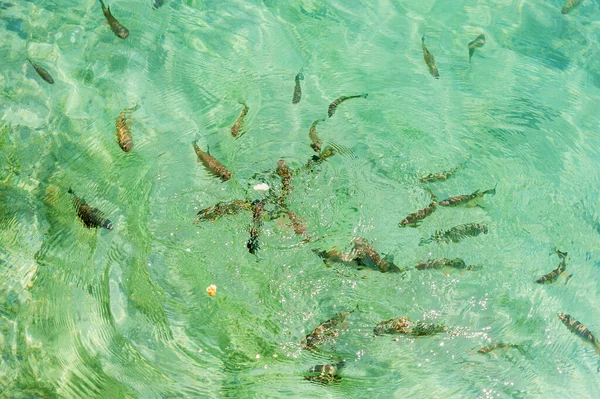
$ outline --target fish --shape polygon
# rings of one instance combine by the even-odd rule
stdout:
[[[192,144],[198,158],[203,164],[207,170],[213,174],[218,177],[223,181],[227,181],[231,179],[231,172],[224,166],[207,152],[202,151],[197,144],[197,139]]]
[[[351,256],[356,263],[360,266],[364,266],[376,269],[383,273],[387,272],[398,273],[402,272],[396,265],[383,259],[371,246],[367,240],[363,238],[356,238],[354,241],[354,246],[350,253]]]
[[[213,206],[200,210],[198,213],[194,223],[204,220],[214,221],[219,218],[226,215],[235,215],[242,211],[247,210],[252,210],[252,205],[248,201],[240,200],[235,200],[230,202],[220,202]]]
[[[453,197],[450,197],[439,202],[439,206],[457,206],[462,205],[468,203],[474,199],[480,197],[482,197],[487,194],[491,195],[495,195],[496,191],[497,183],[494,188],[483,191],[477,190],[471,194],[467,195],[461,195]]]
[[[311,139],[312,143],[310,146],[315,152],[320,153],[322,150],[322,145],[323,143],[317,135],[316,128],[319,122],[326,120],[324,119],[318,119],[313,122],[309,130],[309,138]]]
[[[54,80],[53,78],[48,71],[39,65],[28,59],[29,63],[30,63],[41,78],[50,84],[54,84]]]
[[[432,199],[431,203],[426,207],[416,212],[412,213],[407,216],[399,223],[399,227],[411,226],[414,227],[418,226],[423,219],[432,214],[435,210],[437,206],[437,197],[430,191]]]
[[[352,263],[353,259],[348,255],[340,251],[336,250],[324,251],[325,250],[312,249],[313,253],[317,254],[324,262],[327,266],[331,266],[332,263]]]
[[[574,7],[579,4],[581,0],[567,0],[564,6],[561,10],[562,15],[563,14],[566,14],[570,12]]]
[[[317,365],[312,367],[309,371],[310,375],[304,377],[304,379],[312,382],[316,382],[321,384],[325,384],[336,383],[340,381],[342,377],[338,372],[344,367],[346,362],[343,360],[335,364],[331,364]]]
[[[339,334],[336,327],[342,323],[355,309],[354,310],[342,312],[336,316],[325,321],[318,325],[312,332],[302,339],[301,343],[303,350],[313,350],[317,349],[317,346],[336,338]]]
[[[103,0],[99,0],[101,4],[103,13],[107,20],[108,24],[115,35],[122,39],[126,39],[128,37],[129,33],[128,29],[126,28],[114,18],[110,11],[110,7],[106,7]]]
[[[166,0],[155,0],[155,2],[153,4],[153,8],[156,9],[157,9],[163,6],[165,1]]]
[[[347,100],[357,98],[366,98],[368,97],[368,93],[363,94],[348,96],[342,96],[335,100],[329,105],[328,110],[328,116],[331,117],[333,116],[336,110],[338,105]]]
[[[459,225],[445,231],[437,231],[433,234],[431,238],[426,240],[421,240],[421,245],[434,241],[449,243],[452,242],[458,242],[467,237],[475,237],[481,234],[488,234],[488,229],[487,225],[480,223],[469,223],[465,224]]]
[[[439,324],[418,322],[411,322],[407,316],[404,316],[392,319],[378,323],[374,329],[374,333],[376,336],[386,334],[402,334],[413,337],[430,336],[446,331],[447,327]]]
[[[423,36],[422,39],[422,48],[425,62],[427,65],[431,74],[434,78],[439,78],[439,73],[437,68],[435,64],[435,60],[433,55],[429,52],[425,45],[425,36]]]
[[[118,116],[116,120],[116,133],[119,145],[124,152],[129,152],[133,148],[133,144],[132,135],[130,129],[130,120],[127,119],[127,115],[134,111],[139,107],[137,105],[133,107],[122,111]]]
[[[525,354],[525,353],[521,345],[517,345],[513,344],[499,342],[497,343],[491,344],[481,348],[476,352],[479,354],[484,354],[482,355],[488,354],[493,351],[497,349],[502,349],[506,351],[507,351],[512,348],[517,349],[521,354]]]
[[[469,52],[469,62],[471,62],[471,58],[474,53],[476,48],[478,48],[482,47],[485,43],[485,35],[483,34],[479,34],[473,41],[469,42],[468,46]]]
[[[600,343],[595,337],[587,328],[586,326],[582,324],[571,316],[571,315],[560,312],[556,314],[566,327],[573,333],[577,335],[586,342],[591,344],[594,348],[597,354],[600,354]]]
[[[313,167],[321,163],[331,156],[335,155],[336,151],[332,147],[328,146],[317,155],[313,155],[307,162],[302,169],[305,171],[311,172]]]
[[[460,258],[452,259],[443,258],[439,259],[428,260],[425,262],[420,262],[414,267],[419,270],[435,269],[439,269],[447,267],[458,269],[467,270],[476,270],[479,268],[475,265],[466,265],[464,261]]]
[[[239,117],[231,128],[231,133],[233,137],[238,138],[242,136],[244,132],[240,133],[241,127],[246,116],[249,110],[249,108],[244,101],[240,103],[243,107]]]
[[[557,280],[559,276],[565,272],[566,268],[566,258],[568,254],[567,252],[563,252],[556,250],[558,255],[562,260],[558,267],[551,272],[542,276],[533,283],[540,284],[549,284],[553,283]],[[572,275],[567,276],[567,281]]]
[[[300,81],[305,79],[304,78],[304,77],[301,71],[295,76],[295,86],[293,95],[292,104],[296,104],[300,102],[302,93],[301,88]]]
[[[89,206],[83,198],[76,196],[73,190],[69,187],[68,192],[73,195],[72,202],[76,209],[78,218],[80,219],[87,228],[95,228],[102,227],[108,230],[113,230],[113,226],[112,222],[108,219],[104,217],[103,213],[99,209]]]
[[[291,192],[291,187],[292,173],[289,167],[285,161],[282,159],[277,162],[276,174],[281,177],[282,183],[282,196],[281,198],[284,203],[287,197]]]
[[[459,164],[456,168],[446,171],[439,173],[432,173],[424,176],[419,179],[422,183],[429,182],[437,182],[446,180],[451,176],[461,169],[461,167],[465,165],[463,164],[464,165]]]
[[[286,212],[292,224],[292,227],[296,235],[306,236],[305,237],[302,242],[310,242],[310,237],[308,236],[308,232],[306,223],[299,218],[295,212],[286,209]]]
[[[253,220],[252,224],[250,228],[250,237],[246,245],[248,249],[251,254],[256,254],[259,248],[259,244],[258,240],[260,232],[260,228],[262,224],[261,217],[265,205],[264,201],[255,200],[252,205],[253,209]]]

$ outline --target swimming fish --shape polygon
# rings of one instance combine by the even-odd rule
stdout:
[[[564,6],[561,11],[562,14],[566,14],[578,4],[581,0],[567,0]]]
[[[112,222],[108,219],[104,217],[103,213],[98,209],[94,208],[87,204],[83,198],[77,197],[72,189],[69,189],[68,192],[73,195],[72,202],[76,209],[78,217],[83,223],[87,228],[94,228],[103,227],[109,230],[113,230],[113,226]]]
[[[295,80],[295,86],[293,95],[292,104],[296,104],[300,102],[302,93],[301,88],[300,81],[305,79],[301,71],[296,75]]]
[[[439,73],[437,68],[435,64],[435,60],[433,55],[429,52],[425,45],[425,36],[423,36],[422,39],[422,48],[425,62],[427,65],[431,74],[434,78],[439,78]]]
[[[467,237],[474,237],[479,235],[488,233],[488,229],[487,225],[479,223],[469,223],[456,226],[446,231],[436,231],[430,239],[425,240],[421,240],[420,245],[434,241],[449,243],[452,242],[458,242]]]
[[[467,195],[461,195],[445,199],[439,202],[439,206],[455,206],[462,205],[468,203],[474,199],[480,197],[482,197],[487,194],[494,195],[496,194],[496,189],[498,182],[493,189],[486,190],[482,192],[480,190],[476,190],[474,193]]]
[[[402,334],[414,337],[427,336],[431,336],[446,331],[447,327],[439,324],[418,322],[415,323],[411,322],[407,316],[403,316],[399,318],[395,318],[378,323],[374,329],[374,335],[391,334]]]
[[[600,354],[600,343],[594,336],[586,327],[578,321],[574,319],[571,315],[560,312],[556,314],[566,327],[573,333],[577,335],[585,341],[593,346],[597,354]]]
[[[434,182],[443,181],[447,179],[459,170],[460,170],[463,165],[459,164],[457,167],[451,170],[442,172],[440,173],[435,173],[429,174],[418,179],[422,182]]]
[[[207,152],[202,151],[198,146],[197,140],[192,143],[198,158],[209,171],[213,174],[225,181],[231,180],[231,172],[228,170],[218,161]]]
[[[243,131],[240,135],[240,130],[243,122],[249,110],[249,109],[245,102],[243,102],[239,103],[243,106],[243,108],[239,116],[234,124],[231,128],[231,133],[233,137],[239,138],[244,133]]]
[[[54,80],[47,70],[35,63],[29,59],[28,58],[29,63],[30,63],[41,78],[50,84],[54,84]]]
[[[363,94],[348,96],[342,96],[335,100],[329,105],[328,110],[328,116],[331,117],[333,116],[336,110],[338,105],[345,101],[349,99],[360,98],[367,98],[368,94],[368,93]]]
[[[398,224],[400,227],[409,226],[415,227],[426,217],[432,214],[435,210],[437,206],[437,197],[430,190],[432,201],[427,207],[416,212],[410,214]]]
[[[322,142],[317,135],[316,128],[319,122],[326,120],[324,119],[318,119],[313,122],[309,130],[309,138],[310,138],[312,142],[311,147],[315,152],[320,153],[322,149]]]
[[[316,254],[321,258],[322,258],[324,262],[327,266],[331,266],[332,263],[352,263],[353,261],[349,255],[345,254],[340,251],[336,250],[332,250],[328,251],[313,249],[312,251]]]
[[[258,240],[260,232],[260,228],[262,224],[261,217],[264,208],[265,202],[257,200],[252,204],[253,210],[253,220],[252,224],[250,228],[250,237],[248,241],[246,246],[251,254],[256,254],[259,248],[259,244]]]
[[[328,384],[341,381],[342,376],[338,373],[345,365],[345,361],[342,361],[336,364],[317,365],[311,368],[309,372],[312,375],[305,376],[304,379],[312,382],[316,382],[322,384]]]
[[[276,174],[281,177],[282,183],[282,200],[284,201],[291,192],[291,187],[292,173],[289,167],[285,161],[281,159],[277,162]]]
[[[306,350],[311,349],[317,349],[317,346],[336,338],[339,334],[336,327],[344,321],[354,310],[340,313],[340,314],[321,323],[309,334],[301,341],[302,348]]]
[[[295,234],[299,235],[304,236],[303,242],[309,242],[311,237],[308,237],[308,232],[306,223],[299,218],[295,212],[286,209],[286,212],[291,221],[293,230],[294,230]]]
[[[563,252],[556,250],[558,255],[562,260],[558,267],[548,274],[544,275],[533,283],[540,284],[550,284],[556,281],[560,275],[564,273],[566,269],[566,258],[569,253]],[[572,275],[567,276],[567,281]]]
[[[208,220],[213,221],[223,216],[228,215],[235,215],[244,210],[252,210],[252,206],[249,202],[241,200],[236,200],[226,203],[220,202],[213,206],[203,209],[199,211],[195,220],[195,223],[204,220]]]
[[[363,238],[356,238],[354,241],[354,246],[349,255],[357,262],[359,266],[364,266],[376,269],[383,273],[388,272],[398,273],[402,271],[394,264],[383,259],[377,251],[373,248],[371,246],[367,240]]]
[[[122,39],[126,39],[128,37],[129,33],[128,29],[118,22],[112,15],[110,11],[110,8],[105,6],[103,0],[99,0],[101,4],[103,12],[111,29],[115,34],[117,36]]]
[[[447,267],[466,270],[477,270],[478,267],[475,265],[469,265],[467,266],[463,260],[459,258],[453,259],[441,258],[443,259],[438,259],[428,260],[425,262],[420,261],[415,268],[419,270],[435,269],[439,269]]]
[[[118,116],[116,120],[116,133],[119,145],[124,152],[129,152],[133,148],[133,144],[132,135],[130,129],[131,122],[127,119],[127,115],[134,111],[138,108],[138,104],[136,106],[122,111]]]
[[[469,62],[471,62],[471,58],[474,53],[475,49],[481,47],[485,44],[485,36],[484,34],[480,34],[472,41],[468,44],[469,54]]]
[[[506,351],[507,351],[512,348],[516,349],[523,354],[525,353],[521,345],[510,344],[499,342],[497,343],[491,344],[481,348],[476,352],[479,354],[488,354],[497,349],[502,349]]]

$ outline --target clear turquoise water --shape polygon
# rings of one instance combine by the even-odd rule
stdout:
[[[112,12],[131,32],[127,40],[118,39],[105,24],[98,2],[3,0],[0,4],[0,250],[0,389],[6,398],[352,397],[445,398],[596,397],[600,389],[597,353],[563,326],[555,313],[570,313],[600,337],[600,209],[597,192],[600,182],[600,73],[597,2],[585,0],[567,16],[560,13],[563,1],[272,1],[168,1],[155,11],[150,0],[110,1]],[[333,117],[317,126],[323,140],[350,148],[350,154],[336,155],[310,173],[296,176],[289,206],[306,222],[313,242],[303,243],[285,219],[265,220],[260,250],[256,257],[247,252],[249,213],[193,225],[196,212],[219,201],[262,196],[252,189],[283,158],[296,169],[313,156],[307,131],[314,120],[326,116],[328,103],[341,95],[370,93],[368,98],[344,102]],[[482,268],[477,272],[410,271],[403,277],[337,265],[328,269],[310,249],[349,249],[354,237],[364,237],[400,266],[413,266],[422,259],[457,256]],[[481,207],[440,208],[417,229],[397,227],[399,220],[430,203],[429,195],[418,176],[450,169],[467,160],[468,164],[448,181],[430,185],[440,199],[498,185],[496,196],[485,197]],[[448,333],[421,339],[372,335],[374,324],[401,315],[448,325]],[[336,341],[317,352],[301,351],[300,340],[325,319],[357,306]],[[455,244],[419,246],[419,241],[437,231],[467,222],[488,222],[490,233]],[[112,232],[86,229],[75,216],[68,187],[106,213],[116,226]],[[331,356],[347,359],[340,384],[322,386],[302,379],[311,366],[331,362]],[[225,184],[210,176],[198,162],[190,143],[195,139],[232,170],[235,178]],[[137,103],[141,107],[131,116],[135,148],[123,154],[114,137],[116,115]],[[568,252],[569,282],[540,286],[532,282],[558,265],[554,247]],[[525,353],[497,351],[487,357],[474,353],[479,347],[499,341],[523,345]],[[239,100],[250,106],[245,135],[235,141],[228,131],[240,113]],[[422,34],[442,76],[433,80],[422,59]],[[27,62],[27,56],[47,68],[57,82],[52,86],[41,80]],[[467,42],[484,32],[487,42],[468,63]],[[295,74],[303,69],[302,102],[291,105]],[[215,283],[218,294],[211,299],[205,289]]]

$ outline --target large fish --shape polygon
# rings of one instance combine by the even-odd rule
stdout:
[[[324,121],[324,119],[318,119],[313,122],[309,130],[309,137],[312,141],[311,148],[316,152],[321,154],[322,148],[323,141],[317,136],[317,133],[316,128],[319,122]]]
[[[239,117],[237,119],[233,126],[231,128],[231,133],[233,137],[239,138],[245,132],[240,133],[243,122],[249,110],[249,108],[246,104],[245,102],[240,102],[243,107]]]
[[[409,226],[415,227],[426,217],[432,214],[435,210],[437,206],[437,197],[430,190],[432,201],[427,207],[416,212],[410,214],[402,220],[399,224],[400,227]]]
[[[451,170],[438,173],[432,173],[422,177],[420,179],[421,182],[435,182],[447,180],[448,178],[459,170],[460,170],[463,165],[459,164],[457,167]]]
[[[329,105],[328,110],[328,116],[331,117],[333,116],[336,110],[338,105],[347,100],[357,98],[367,98],[368,94],[369,93],[364,94],[348,96],[342,96],[335,100]]]
[[[407,316],[404,316],[392,319],[378,323],[374,329],[374,335],[391,334],[402,334],[413,337],[430,336],[446,331],[446,326],[432,323],[415,322],[411,322]]]
[[[420,262],[414,267],[419,270],[435,269],[439,269],[447,267],[458,269],[467,270],[476,270],[479,268],[475,265],[466,265],[464,261],[460,258],[452,259],[443,258],[441,259],[431,259],[424,262]]]
[[[558,255],[561,260],[561,262],[556,269],[549,273],[544,275],[535,281],[536,284],[550,284],[556,281],[560,275],[564,273],[566,269],[566,258],[569,253],[563,252],[556,250]],[[572,275],[567,276],[567,281]]]
[[[111,29],[115,34],[117,36],[122,39],[126,39],[128,37],[129,33],[128,29],[118,22],[113,16],[110,11],[110,7],[106,7],[103,0],[99,0],[101,4],[103,13],[106,18],[109,25]]]
[[[277,164],[276,173],[281,179],[282,183],[282,198],[284,201],[291,192],[291,187],[292,173],[287,163],[283,160],[279,160]]]
[[[83,223],[87,228],[94,228],[103,227],[109,230],[113,230],[113,226],[112,222],[108,219],[104,217],[103,213],[99,209],[89,206],[83,198],[77,197],[71,188],[67,191],[74,196],[72,200],[77,212],[78,217]]]
[[[301,341],[302,348],[306,350],[311,349],[317,349],[317,346],[336,338],[340,334],[336,328],[336,327],[342,323],[354,310],[340,313],[340,314],[321,323],[309,334]]]
[[[52,76],[50,75],[48,71],[39,65],[28,59],[29,63],[30,63],[41,78],[50,84],[54,84],[54,80]]]
[[[600,354],[600,343],[594,336],[586,327],[578,321],[574,319],[571,315],[560,312],[556,314],[566,327],[573,333],[577,335],[581,338],[586,342],[591,344],[595,348],[596,353]]]
[[[250,237],[246,245],[248,249],[251,254],[256,254],[259,248],[259,241],[258,241],[262,224],[261,216],[266,202],[257,200],[252,204],[253,210],[253,220],[252,224],[250,228]]]
[[[425,45],[425,36],[423,36],[422,39],[422,48],[425,62],[427,65],[432,76],[436,78],[439,78],[439,73],[437,68],[435,64],[435,60],[433,55],[429,52]]]
[[[300,81],[305,79],[301,71],[296,75],[295,80],[295,86],[293,95],[292,104],[296,104],[300,102],[302,93],[300,82]]]
[[[359,266],[364,266],[378,270],[383,273],[387,272],[400,273],[402,270],[392,263],[385,260],[381,256],[369,243],[365,238],[356,238],[354,241],[354,246],[349,255],[357,262]]]
[[[224,181],[227,181],[231,179],[231,172],[224,166],[207,152],[202,151],[197,144],[197,140],[192,143],[198,159],[200,160],[207,170]]]
[[[449,206],[449,207],[461,205],[466,204],[479,197],[482,197],[487,194],[491,195],[495,195],[498,182],[494,188],[483,191],[477,190],[471,194],[467,195],[461,195],[453,197],[450,197],[439,202],[439,206]]]
[[[340,381],[342,377],[338,372],[345,366],[345,362],[343,360],[335,364],[331,364],[317,365],[311,368],[309,372],[312,374],[305,376],[304,379],[312,382],[316,382],[322,384],[328,384]]]
[[[131,112],[135,111],[139,107],[137,105],[133,107],[122,111],[118,116],[116,120],[116,133],[119,145],[123,151],[128,152],[133,148],[133,143],[132,136],[130,128],[131,122],[127,117]]]
[[[242,211],[247,210],[252,210],[252,206],[249,202],[241,200],[236,200],[226,203],[220,202],[213,206],[200,210],[197,215],[195,222],[204,220],[208,220],[213,221],[223,216],[230,215],[235,215]]]
[[[430,239],[422,240],[420,245],[434,241],[447,243],[454,242],[458,242],[467,237],[475,237],[481,234],[488,234],[488,229],[487,225],[480,223],[469,223],[457,226],[445,231],[436,231]]]
[[[564,6],[561,11],[562,14],[566,14],[578,4],[582,0],[567,0]]]
[[[472,41],[468,44],[469,54],[469,62],[471,62],[471,58],[474,53],[475,49],[478,48],[482,47],[485,43],[485,36],[484,34],[480,34]]]

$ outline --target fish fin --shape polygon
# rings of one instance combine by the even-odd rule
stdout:
[[[568,254],[567,252],[561,252],[560,250],[556,249],[555,248],[555,252],[558,254],[559,258],[566,258]]]
[[[569,275],[566,275],[565,274],[567,273],[563,273],[563,275],[565,275],[566,279],[565,284],[566,285],[571,277],[573,276],[573,273]]]
[[[422,41],[424,44],[425,39],[425,35],[423,35],[422,37]]]

